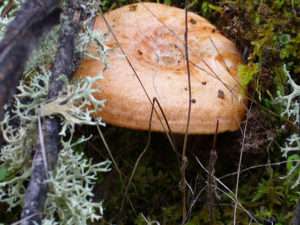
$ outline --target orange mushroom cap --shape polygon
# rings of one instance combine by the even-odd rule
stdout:
[[[87,58],[83,60],[76,74],[77,77],[88,75],[95,76],[103,71],[104,79],[97,82],[101,89],[95,97],[108,100],[105,106],[97,115],[101,116],[105,122],[123,127],[144,130],[148,130],[152,104],[152,99],[156,97],[162,107],[172,131],[176,133],[185,133],[188,111],[188,79],[184,48],[185,14],[184,10],[156,3],[139,3],[123,7],[109,12],[104,15],[109,24],[114,35],[110,31],[101,15],[96,18],[94,29],[108,34],[107,45],[112,48],[109,52],[107,60],[109,63],[107,68],[98,60]],[[191,76],[191,87],[192,97],[191,116],[189,132],[195,134],[204,133],[208,134],[215,132],[217,120],[219,121],[219,132],[238,130],[246,109],[246,103],[244,93],[239,83],[239,79],[237,75],[237,68],[241,61],[241,56],[233,43],[225,37],[211,24],[203,18],[193,13],[188,13],[188,42]],[[161,112],[156,108],[151,126],[153,131],[163,131],[166,127]],[[127,56],[135,70],[136,75],[127,61]],[[121,51],[122,49],[126,54],[126,58]]]

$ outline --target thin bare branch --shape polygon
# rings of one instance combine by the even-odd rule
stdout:
[[[241,147],[239,160],[237,172],[236,184],[235,191],[235,199],[238,199],[239,181],[241,168],[243,157],[244,150],[245,146],[245,140],[247,129],[249,115],[250,115],[253,103],[252,105],[252,102],[247,113],[247,116],[243,132],[243,136],[242,145]],[[233,225],[236,225],[237,223],[237,212],[238,202],[236,201],[234,206],[233,219]]]
[[[60,129],[60,123],[58,118],[45,118],[42,124],[42,131],[44,143],[44,147],[42,147],[42,142],[39,141],[37,145],[32,168],[32,175],[25,196],[25,201],[22,213],[22,218],[27,218],[28,216],[35,215],[28,220],[25,220],[20,224],[25,225],[41,224],[42,218],[42,213],[44,207],[48,189],[47,180],[48,170],[54,170],[58,157],[59,150],[61,146],[59,133]],[[56,55],[49,86],[48,100],[57,97],[59,93],[63,88],[64,82],[58,78],[63,75],[70,77],[73,71],[74,66],[73,66],[75,42],[75,38],[79,31],[80,17],[79,8],[76,1],[69,0],[69,4],[64,11],[64,19],[61,28],[59,40],[60,45]],[[44,156],[43,158],[43,152],[45,152],[46,157]],[[45,165],[47,165],[47,169],[45,169]],[[45,158],[48,160],[45,162]]]
[[[219,178],[215,177],[216,182],[221,185],[224,189],[220,188],[221,187],[216,186],[216,189],[220,191],[226,195],[228,197],[234,202],[237,202],[238,206],[247,214],[249,218],[257,223],[259,223],[258,222],[254,215],[244,207],[240,201],[234,197],[234,193],[230,190],[230,188],[225,185]],[[208,174],[209,174],[209,172],[201,162],[197,156],[195,157],[196,161],[201,168]]]
[[[188,86],[188,106],[187,119],[183,145],[182,150],[181,169],[180,167],[181,176],[181,180],[180,185],[181,183],[182,201],[182,224],[184,224],[186,220],[187,212],[187,199],[186,186],[187,188],[186,179],[186,171],[188,160],[186,155],[187,149],[188,137],[189,129],[191,114],[192,99],[191,84],[191,79],[190,64],[189,57],[188,36],[188,10],[187,8],[188,4],[188,0],[185,0],[185,24],[184,41],[185,57],[187,74]]]
[[[148,137],[147,142],[143,150],[138,157],[136,161],[133,169],[128,182],[125,189],[124,195],[128,200],[128,194],[129,188],[131,184],[135,174],[138,166],[142,158],[149,148],[151,143],[151,139],[152,129],[151,130],[153,117],[155,110],[155,105],[159,105],[158,106],[164,117],[164,115],[161,106],[158,101],[157,98],[154,98],[152,102],[151,112],[150,114],[148,126]],[[121,205],[121,210],[123,209],[124,205],[124,199],[126,198],[123,198]],[[164,119],[170,130],[167,120],[165,116]],[[170,141],[171,147],[173,142],[171,142]],[[170,131],[171,130],[167,131],[170,132]]]
[[[213,225],[214,225],[215,221],[214,211],[215,199],[215,189],[216,185],[215,176],[215,166],[217,159],[217,154],[216,147],[219,124],[219,121],[217,120],[215,133],[213,141],[213,145],[211,150],[210,153],[208,169],[209,174],[208,175],[208,186],[207,195],[209,214],[210,220],[210,224]]]
[[[282,161],[273,163],[268,163],[256,165],[248,167],[244,169],[241,169],[239,173],[242,174],[243,173],[248,172],[252,170],[266,167],[275,166],[280,166],[286,164],[290,162],[293,163],[293,162],[300,163],[300,160],[286,160]],[[229,173],[224,175],[218,178],[222,180],[223,179],[227,178],[231,176],[236,176],[238,174],[237,170],[236,172]]]

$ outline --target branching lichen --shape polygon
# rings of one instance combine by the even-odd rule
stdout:
[[[0,124],[2,134],[7,143],[7,144],[0,149],[0,162],[2,167],[6,169],[6,179],[0,183],[0,188],[2,195],[0,195],[0,201],[5,202],[9,205],[9,210],[23,202],[22,201],[25,190],[24,183],[31,175],[31,158],[32,150],[36,140],[36,130],[37,110],[39,106],[47,96],[47,86],[49,78],[49,73],[36,75],[31,82],[32,85],[28,85],[22,80],[18,88],[19,93],[15,98],[15,103],[10,113],[6,112],[4,119]]]
[[[110,49],[109,47],[105,45],[106,35],[105,33],[102,33],[98,31],[94,31],[87,27],[86,33],[79,35],[78,46],[78,48],[77,48],[79,52],[84,52],[83,49],[84,49],[88,46],[92,47],[94,50],[93,52],[89,51],[89,53],[85,52],[85,56],[91,58],[99,60],[101,60],[104,65],[108,65],[107,59],[107,55]]]
[[[42,65],[42,66],[51,65],[54,59],[55,54],[57,50],[56,46],[58,45],[59,26],[55,26],[47,35],[47,36],[45,40],[41,42],[40,47],[40,48],[34,50],[34,51],[26,67],[25,74],[33,73],[32,72],[33,70],[38,69],[37,66]]]
[[[291,153],[300,152],[300,136],[297,134],[293,134],[288,138],[287,137],[286,142],[284,147],[281,147],[283,157],[288,157]]]
[[[59,114],[63,116],[62,120],[65,125],[62,130],[62,134],[68,133],[70,137],[67,141],[61,140],[63,144],[63,148],[59,156],[57,167],[49,178],[50,192],[46,212],[47,218],[53,219],[57,212],[64,224],[75,224],[75,221],[81,221],[81,224],[85,224],[89,220],[93,220],[101,218],[102,212],[102,207],[101,203],[92,203],[92,188],[99,172],[108,171],[110,163],[106,161],[102,163],[92,164],[90,160],[85,159],[82,153],[76,153],[73,149],[74,145],[81,143],[88,139],[80,139],[75,143],[71,143],[74,125],[79,124],[97,125],[102,124],[99,120],[94,121],[91,115],[93,112],[103,106],[103,101],[96,100],[92,95],[95,90],[91,86],[97,78],[87,78],[75,84],[67,84],[66,89],[58,98],[50,102],[45,102],[47,94],[47,86],[50,75],[46,73],[35,76],[32,80],[32,85],[27,85],[21,82],[19,89],[20,93],[16,98],[16,103],[12,118],[7,112],[4,120],[1,124],[1,129],[8,144],[0,149],[0,158],[2,165],[7,169],[7,175],[4,181],[0,183],[0,201],[8,204],[11,209],[22,203],[25,190],[25,181],[28,180],[31,174],[31,165],[30,160],[32,148],[35,144],[37,135],[36,131],[36,127],[38,116],[50,116]],[[93,109],[86,109],[89,104]],[[18,121],[17,125],[11,122]],[[26,99],[26,103],[21,102]]]
[[[276,103],[281,103],[284,108],[281,114],[281,116],[290,118],[296,126],[300,126],[300,110],[299,105],[300,105],[299,101],[300,97],[300,86],[292,78],[290,74],[285,65],[283,69],[288,79],[287,83],[288,83],[291,88],[291,92],[286,95],[279,95],[276,99]],[[285,143],[282,148],[281,146],[282,156],[286,158],[290,158],[296,155],[299,156],[300,154],[300,138],[299,133],[293,133],[287,138]],[[294,184],[291,186],[294,188],[300,184],[300,162],[292,164],[292,165],[288,172],[288,176],[294,175],[295,179]]]
[[[73,149],[75,146],[89,139],[81,138],[75,143],[71,143],[71,138],[63,143],[63,149],[60,153],[57,168],[54,172],[50,174],[49,182],[50,186],[50,193],[46,205],[48,217],[44,220],[49,224],[49,220],[54,221],[54,215],[59,215],[61,224],[71,225],[76,224],[86,225],[88,221],[98,221],[103,213],[102,203],[98,202],[96,203],[92,202],[93,194],[92,192],[93,186],[97,180],[97,177],[100,172],[105,172],[109,171],[110,165],[110,161],[105,161],[100,163],[94,164],[89,160],[84,157],[83,153],[76,153]]]
[[[300,85],[296,84],[296,83],[292,78],[289,72],[286,68],[286,66],[285,64],[283,70],[286,75],[288,79],[287,83],[288,83],[292,90],[293,91],[289,94],[285,95],[282,96],[282,95],[277,98],[277,101],[281,103],[285,108],[281,114],[281,116],[287,116],[288,118],[292,118],[296,125],[300,123],[299,116],[299,105],[300,89]]]
[[[96,164],[86,158],[82,152],[75,151],[74,147],[88,140],[88,138],[81,138],[77,141],[73,140],[74,129],[75,125],[104,125],[100,119],[93,119],[92,114],[104,105],[104,100],[95,99],[93,94],[96,90],[93,83],[102,77],[100,75],[92,78],[86,78],[77,82],[70,83],[62,73],[60,78],[65,82],[64,89],[56,99],[47,100],[49,79],[51,75],[50,68],[54,58],[57,47],[57,29],[55,28],[42,44],[40,50],[36,51],[27,65],[24,78],[20,83],[13,105],[8,107],[4,119],[0,124],[1,131],[8,145],[0,147],[0,169],[6,173],[0,177],[0,202],[6,203],[11,211],[15,206],[21,206],[23,203],[26,184],[31,175],[31,167],[33,150],[38,138],[37,126],[39,117],[45,117],[58,116],[62,124],[61,137],[62,148],[59,155],[57,167],[50,172],[48,181],[49,191],[45,210],[44,225],[68,224],[86,224],[90,221],[95,221],[100,219],[103,213],[102,202],[93,202],[93,187],[100,173],[109,171],[110,162],[106,161]],[[85,55],[85,48],[92,42],[97,46],[97,54],[89,57],[96,57],[104,63],[108,49],[105,44],[105,35],[93,32],[86,27],[91,20],[92,16],[96,14],[99,3],[97,0],[88,0],[81,7],[86,9],[90,17],[84,22],[84,30],[89,31],[80,34],[76,45],[76,51]],[[0,39],[10,19],[0,18]]]
[[[57,98],[52,101],[46,103],[41,106],[40,115],[43,116],[49,116],[57,114],[61,115],[63,118],[63,127],[60,133],[60,135],[66,136],[66,131],[69,127],[73,133],[74,129],[74,125],[79,124],[94,125],[103,124],[100,119],[96,120],[92,119],[92,114],[98,110],[103,106],[104,102],[103,100],[97,100],[92,94],[98,90],[92,88],[92,84],[98,80],[102,77],[87,77],[80,82],[70,85],[69,86],[68,81],[63,75],[60,79],[64,79],[66,83],[66,90]]]

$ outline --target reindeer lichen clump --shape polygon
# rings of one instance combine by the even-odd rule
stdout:
[[[25,82],[21,82],[19,89],[20,93],[15,97],[15,104],[12,117],[8,112],[1,124],[1,128],[5,139],[8,144],[0,149],[1,168],[5,168],[6,173],[5,177],[0,184],[0,202],[4,202],[8,204],[10,209],[22,204],[25,190],[25,182],[31,177],[31,160],[32,148],[36,142],[38,126],[38,120],[40,116],[49,116],[59,114],[61,115],[63,126],[61,131],[62,137],[61,141],[63,147],[60,153],[57,166],[49,178],[50,192],[48,196],[46,215],[46,220],[54,221],[54,214],[61,215],[61,222],[64,224],[74,224],[79,221],[84,225],[89,220],[93,220],[101,218],[102,212],[102,207],[101,203],[92,203],[92,197],[93,195],[92,190],[97,178],[98,172],[105,172],[109,171],[110,163],[109,161],[93,164],[84,157],[83,153],[79,153],[75,152],[74,147],[88,140],[88,138],[82,138],[72,143],[75,124],[102,125],[102,121],[94,121],[91,116],[94,110],[102,106],[104,102],[93,98],[92,94],[94,90],[91,86],[94,80],[88,78],[76,84],[70,84],[66,85],[66,91],[62,92],[60,97],[51,102],[44,102],[47,95],[47,86],[50,74],[46,73],[35,75],[29,86]],[[95,107],[91,110],[86,109],[86,104],[91,104]],[[17,120],[17,125],[13,123]],[[25,103],[21,102],[26,99]]]
[[[299,103],[300,97],[300,86],[292,78],[290,74],[285,65],[284,66],[283,70],[287,78],[287,82],[291,88],[291,92],[286,95],[280,95],[276,98],[276,102],[281,103],[284,108],[281,114],[282,117],[286,117],[290,119],[296,126],[300,126],[300,101]],[[299,133],[293,133],[286,139],[285,144],[281,149],[283,157],[287,158],[293,161],[290,166],[287,176],[291,176],[295,177],[295,181],[291,188],[294,188],[300,184],[300,137]]]
[[[49,191],[44,212],[43,225],[66,224],[86,224],[90,221],[97,221],[103,216],[102,202],[93,202],[93,188],[100,173],[109,171],[111,163],[107,160],[99,163],[94,163],[84,156],[83,152],[75,151],[75,147],[86,142],[90,138],[82,137],[78,139],[73,138],[75,125],[105,125],[100,119],[93,119],[92,114],[104,105],[104,100],[95,99],[92,94],[97,90],[91,86],[96,80],[101,79],[100,75],[93,78],[88,77],[80,81],[72,83],[62,74],[60,78],[65,82],[63,91],[54,99],[47,100],[49,82],[51,74],[49,65],[53,62],[57,48],[58,29],[54,28],[40,46],[39,50],[35,51],[31,60],[27,64],[23,79],[18,87],[18,93],[14,98],[13,105],[8,107],[0,128],[7,145],[0,147],[0,202],[7,203],[8,211],[23,205],[26,185],[32,174],[32,156],[38,139],[43,137],[39,129],[39,124],[43,117],[59,116],[62,126],[60,133],[62,149],[60,151],[56,168],[48,174],[48,181]],[[92,42],[99,46],[98,55],[92,56],[104,61],[108,49],[105,44],[104,35],[90,31],[86,25],[91,21],[87,19],[83,25],[88,32],[81,33],[77,41],[76,51],[83,55],[87,45]],[[89,7],[91,17],[95,14],[99,4],[95,0],[90,0],[80,7]],[[2,37],[6,26],[12,18],[0,18],[0,38]]]

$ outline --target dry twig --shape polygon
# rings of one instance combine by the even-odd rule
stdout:
[[[236,184],[235,191],[235,199],[238,199],[239,183],[240,178],[240,174],[243,157],[244,150],[245,146],[245,140],[247,129],[248,122],[249,116],[250,115],[253,103],[252,102],[247,113],[247,116],[244,128],[243,135],[242,145],[241,147],[239,161],[237,172]],[[234,206],[233,219],[233,224],[236,225],[237,221],[237,214],[238,202],[236,201]]]
[[[45,118],[42,124],[43,138],[45,146],[43,150],[41,143],[37,144],[33,163],[32,176],[25,195],[25,202],[22,214],[22,218],[25,218],[31,215],[37,215],[27,220],[22,221],[22,225],[33,225],[34,223],[41,224],[42,216],[42,211],[44,207],[48,189],[46,180],[47,178],[48,171],[45,170],[45,164],[48,165],[48,170],[53,170],[57,161],[60,145],[60,138],[59,134],[60,128],[59,118]],[[57,97],[59,93],[63,88],[64,82],[59,77],[63,75],[70,77],[73,71],[74,66],[73,65],[75,41],[75,38],[78,33],[80,25],[80,17],[79,8],[76,1],[69,1],[69,5],[65,8],[62,26],[60,31],[59,44],[60,45],[56,55],[49,86],[48,99],[52,99]],[[44,150],[48,162],[44,162],[43,152]]]
[[[213,144],[212,148],[210,152],[209,162],[208,169],[209,174],[208,175],[208,183],[207,196],[208,202],[209,216],[210,224],[213,225],[214,225],[215,221],[214,211],[215,197],[216,188],[215,171],[215,166],[217,159],[217,154],[216,147],[219,124],[219,122],[217,119],[216,127],[215,136],[214,134]]]
[[[192,99],[191,84],[191,80],[190,63],[189,58],[188,37],[188,8],[187,10],[188,4],[188,0],[185,0],[185,23],[184,42],[186,67],[187,71],[188,83],[188,111],[186,127],[184,138],[184,141],[182,151],[182,156],[181,154],[182,159],[180,171],[181,173],[181,180],[180,185],[181,183],[182,201],[182,224],[185,224],[186,220],[187,212],[187,197],[186,190],[187,186],[186,175],[186,170],[188,162],[187,156],[186,155],[187,149],[188,135],[190,122],[191,114],[191,103]]]

